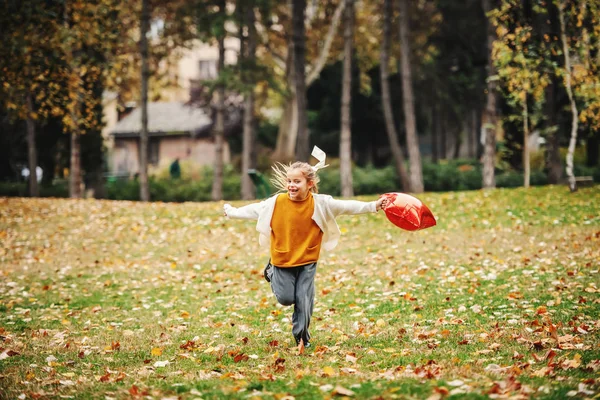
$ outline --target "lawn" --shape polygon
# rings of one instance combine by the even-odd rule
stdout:
[[[389,223],[383,213],[338,218],[343,236],[336,250],[322,255],[317,276],[317,296],[311,328],[313,347],[300,354],[294,345],[290,327],[291,309],[277,304],[261,273],[269,254],[258,246],[254,222],[228,219],[222,216],[222,203],[192,203],[174,204],[52,199],[0,198],[0,399],[70,398],[239,399],[316,399],[333,397],[422,399],[537,398],[541,399],[594,398],[600,394],[600,186],[582,189],[572,195],[563,185],[522,189],[425,194],[419,196],[437,216],[438,226],[418,232],[403,231]]]

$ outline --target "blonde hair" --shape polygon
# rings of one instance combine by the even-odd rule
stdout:
[[[309,164],[305,162],[300,162],[298,161],[287,165],[278,162],[272,167],[273,171],[273,177],[271,178],[271,182],[277,190],[277,192],[285,192],[287,189],[287,175],[290,170],[300,170],[308,182],[312,182],[313,186],[309,189],[312,193],[318,193],[318,184],[320,180],[315,169]]]

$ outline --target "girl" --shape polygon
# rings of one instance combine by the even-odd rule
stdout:
[[[256,219],[259,242],[262,246],[269,247],[271,258],[264,272],[265,279],[270,282],[272,291],[281,305],[294,305],[292,333],[301,352],[306,347],[310,347],[310,335],[308,330],[313,310],[315,291],[314,281],[320,249],[331,250],[336,247],[341,234],[335,219],[338,215],[376,212],[387,205],[384,198],[370,202],[364,202],[352,200],[337,200],[327,195],[318,194],[318,169],[325,167],[325,153],[315,146],[312,155],[320,161],[315,167],[303,162],[296,162],[289,165],[277,164],[273,169],[275,174],[272,183],[280,190],[277,194],[261,202],[237,208],[224,204],[224,214],[230,218]]]

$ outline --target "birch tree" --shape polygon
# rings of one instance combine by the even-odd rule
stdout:
[[[509,114],[508,118],[520,120],[523,127],[523,139],[522,154],[524,174],[524,187],[530,187],[530,153],[529,144],[530,126],[537,124],[542,117],[545,89],[550,82],[550,76],[551,70],[544,58],[545,51],[544,44],[533,40],[532,29],[523,16],[523,8],[516,9],[510,0],[490,14],[493,22],[497,27],[498,40],[494,42],[493,57],[500,78],[505,85],[507,100],[520,111],[518,116]]]

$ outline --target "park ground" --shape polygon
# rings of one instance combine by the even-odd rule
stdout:
[[[334,251],[322,255],[317,276],[317,297],[312,323],[313,347],[300,354],[293,342],[290,325],[291,309],[278,305],[261,275],[268,253],[259,248],[253,221],[225,219],[221,203],[145,203],[91,200],[0,198],[0,399],[74,398],[241,399],[381,398],[420,399],[538,398],[542,399],[597,398],[600,392],[600,186],[569,193],[564,185],[535,188],[424,194],[419,196],[433,211],[439,224],[423,231],[407,232],[393,226],[382,213],[338,218],[343,240]]]

